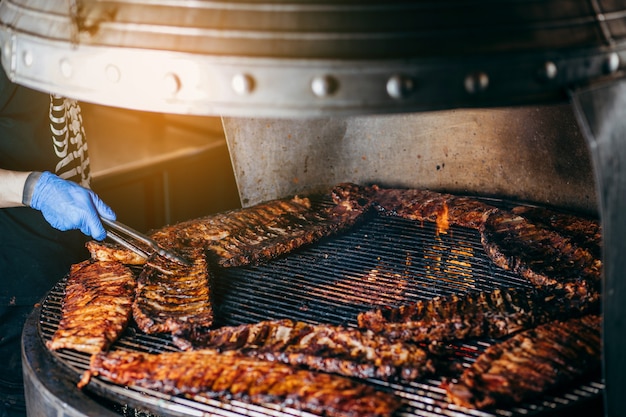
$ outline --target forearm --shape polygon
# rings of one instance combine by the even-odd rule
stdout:
[[[28,177],[31,172],[12,171],[8,170],[0,169],[0,208],[14,207],[23,206],[24,186]]]

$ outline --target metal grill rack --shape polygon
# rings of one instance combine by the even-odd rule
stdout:
[[[215,270],[212,284],[212,292],[216,309],[216,326],[250,323],[262,320],[286,318],[314,323],[328,323],[355,326],[357,313],[385,305],[395,306],[447,294],[489,290],[499,287],[529,288],[529,284],[516,275],[498,268],[485,256],[479,234],[474,230],[452,226],[446,233],[438,233],[434,224],[414,222],[392,217],[375,217],[344,234],[323,241],[263,265]],[[568,409],[601,396],[604,386],[598,375],[538,399],[506,409],[499,409],[486,412],[466,409],[449,404],[441,387],[442,377],[401,384],[369,379],[379,389],[392,391],[405,400],[397,416],[495,417],[540,416]],[[223,401],[201,397],[191,398],[174,397],[143,389],[119,387],[102,378],[93,378],[86,389],[115,402],[166,416],[190,416],[211,415],[227,417],[244,416],[311,416],[311,414],[270,405],[261,406],[235,401]],[[177,350],[167,335],[146,335],[131,326],[113,347],[154,353]],[[63,280],[52,290],[43,303],[39,325],[41,338],[48,341],[58,326],[64,290]],[[70,368],[78,377],[88,366],[90,356],[67,350],[52,353],[63,366]],[[493,342],[485,339],[457,345],[464,366],[469,366],[478,354]]]

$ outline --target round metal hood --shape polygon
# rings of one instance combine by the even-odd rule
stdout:
[[[3,66],[11,79],[27,86],[101,104],[170,113],[241,116],[318,116],[416,111],[460,107],[481,107],[565,100],[569,88],[607,75],[620,76],[621,62],[626,60],[626,1],[540,0],[477,1],[301,0],[242,1],[184,0],[3,0],[0,4],[0,39]]]

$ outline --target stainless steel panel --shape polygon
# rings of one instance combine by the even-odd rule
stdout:
[[[563,206],[591,213],[597,212],[594,180],[587,147],[569,105],[548,106],[445,111],[396,115],[309,119],[300,120],[224,118],[224,124],[241,200],[244,206],[305,191],[319,191],[340,182],[375,183],[386,186],[424,188],[458,193],[502,196],[557,206]]]

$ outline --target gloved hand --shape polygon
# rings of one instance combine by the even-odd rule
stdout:
[[[113,210],[102,201],[94,192],[75,183],[61,178],[49,172],[42,172],[32,191],[32,196],[28,205],[33,208],[41,211],[45,219],[55,228],[62,231],[77,229],[97,240],[103,240],[106,236],[106,232],[100,220],[100,216],[114,221],[116,216]]]

